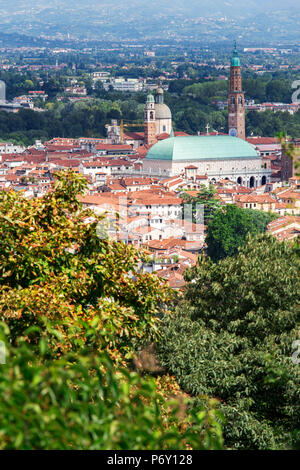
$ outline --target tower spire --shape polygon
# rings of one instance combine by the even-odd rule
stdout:
[[[245,140],[245,110],[244,93],[242,87],[241,64],[237,49],[236,41],[234,41],[234,48],[232,57],[231,61],[230,74],[230,91],[228,97],[228,123],[229,135],[238,137]]]
[[[150,92],[147,97],[147,99],[144,111],[144,143],[148,145],[152,145],[157,142],[156,135],[156,122],[155,111],[154,98],[153,96]]]
[[[232,66],[240,67],[241,65],[238,53],[236,39],[234,42],[234,49],[232,54],[231,65]]]

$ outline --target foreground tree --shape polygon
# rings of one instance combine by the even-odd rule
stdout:
[[[47,450],[137,450],[184,449],[190,448],[201,449],[222,449],[222,433],[220,423],[220,413],[216,408],[216,403],[212,400],[207,401],[206,410],[201,407],[188,412],[188,401],[168,400],[159,392],[153,378],[142,378],[137,374],[125,369],[117,370],[106,354],[95,352],[82,341],[70,334],[72,348],[59,359],[53,359],[44,336],[39,342],[39,353],[23,338],[18,338],[15,348],[9,344],[9,332],[6,327],[0,324],[0,337],[7,345],[6,364],[0,366],[0,417],[1,421],[0,440],[0,449]],[[90,340],[98,334],[91,324],[85,323],[84,327],[86,335]],[[45,335],[45,327],[41,333]]]
[[[41,317],[46,316],[63,331],[67,321],[77,324],[79,319],[92,319],[99,316],[102,320],[103,341],[107,336],[106,346],[110,353],[124,359],[133,353],[133,342],[149,340],[157,334],[159,322],[157,315],[162,301],[167,301],[168,291],[155,276],[140,274],[135,271],[140,255],[133,247],[107,239],[99,238],[97,231],[98,224],[103,222],[103,217],[96,217],[94,213],[83,209],[76,196],[86,190],[86,180],[72,172],[58,174],[53,190],[42,198],[29,200],[17,191],[0,191],[0,226],[2,235],[0,243],[0,317],[10,326],[12,340],[30,326],[39,326]],[[53,344],[53,353],[60,351],[60,342]]]
[[[72,172],[57,174],[53,190],[42,198],[28,200],[22,194],[11,191],[0,191],[0,322],[0,340],[6,344],[6,364],[0,365],[0,449],[127,449],[222,448],[222,435],[218,413],[213,402],[209,402],[207,410],[202,407],[191,413],[181,392],[182,403],[174,398],[175,381],[167,376],[165,381],[169,387],[164,386],[162,377],[157,388],[153,378],[141,378],[131,370],[138,350],[158,337],[161,323],[158,316],[170,296],[169,291],[156,276],[139,273],[137,269],[141,254],[133,247],[99,236],[98,224],[103,222],[103,217],[97,217],[91,211],[83,210],[77,196],[86,190],[86,180]]]
[[[201,258],[198,266],[190,269],[186,276],[188,284],[184,303],[178,307],[177,314],[167,319],[163,337],[159,350],[162,363],[177,379],[182,388],[196,397],[205,394],[219,399],[227,421],[224,430],[225,443],[229,448],[255,449],[288,448],[299,444],[300,396],[299,379],[300,367],[292,362],[293,342],[300,339],[299,319],[300,287],[299,258],[293,248],[268,235],[261,235],[256,238],[249,238],[246,244],[240,248],[237,257],[226,258],[217,263]]]

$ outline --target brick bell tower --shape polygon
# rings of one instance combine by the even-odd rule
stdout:
[[[156,143],[157,142],[156,135],[156,130],[155,107],[155,103],[154,98],[152,94],[147,95],[147,100],[144,111],[144,143],[148,145],[152,145]]]
[[[240,61],[237,50],[236,43],[235,44],[232,60],[231,59],[230,76],[230,91],[228,95],[228,129],[229,135],[238,137],[245,140],[245,104],[244,93],[242,90],[242,85],[241,66]]]

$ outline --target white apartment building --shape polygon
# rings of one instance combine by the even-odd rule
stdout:
[[[22,153],[25,151],[25,147],[20,145],[14,144],[10,142],[4,142],[6,143],[0,142],[0,155],[3,154],[7,154]]]
[[[104,89],[107,91],[111,85],[115,91],[121,91],[136,92],[141,91],[143,88],[143,83],[142,83],[137,79],[133,79],[115,78],[117,79],[112,79],[108,82],[103,83]]]
[[[92,79],[94,83],[98,81],[105,82],[111,79],[110,74],[109,72],[103,71],[96,71],[98,72],[93,72],[92,77]]]

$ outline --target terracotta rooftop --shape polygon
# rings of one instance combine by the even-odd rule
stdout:
[[[276,201],[268,194],[256,195],[258,194],[251,194],[247,195],[238,195],[234,198],[236,202],[247,203],[257,203],[262,204],[271,203],[275,203]]]

